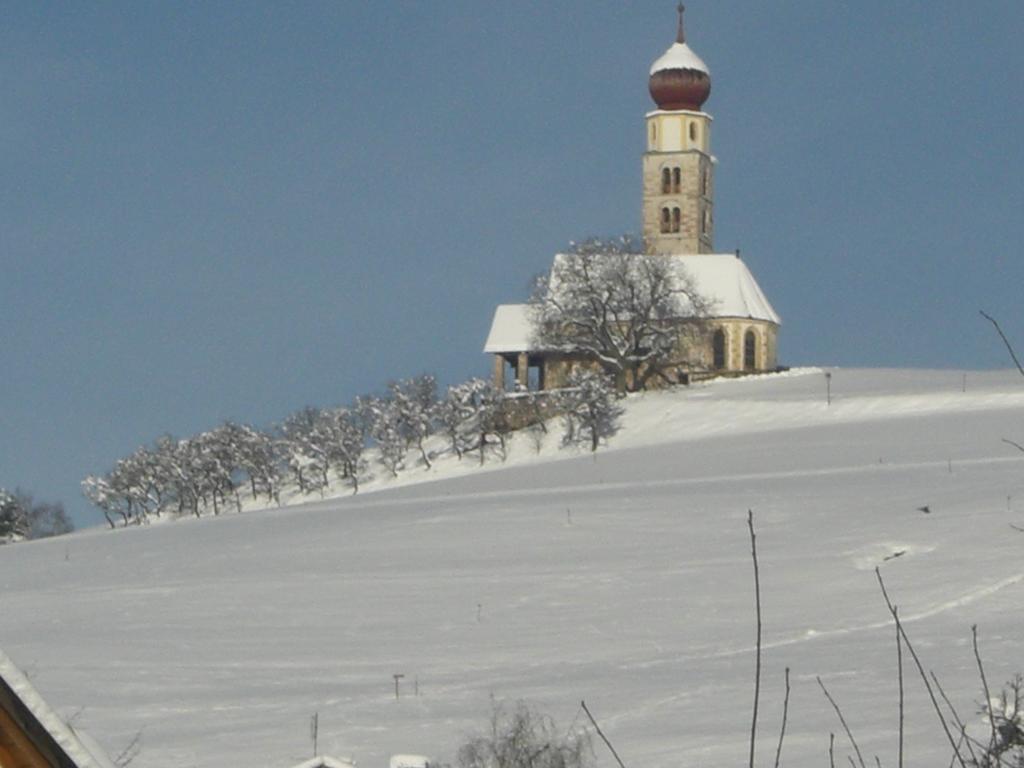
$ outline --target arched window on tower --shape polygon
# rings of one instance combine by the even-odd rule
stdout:
[[[681,223],[681,213],[680,208],[676,207],[672,209],[671,230],[673,233],[677,233],[680,231]]]
[[[697,124],[695,121],[691,121],[689,125],[689,134],[691,142],[697,142]]]
[[[702,174],[701,181],[701,194],[706,197],[708,196],[710,183],[710,173],[709,168],[705,167]]]
[[[744,337],[744,368],[747,372],[756,370],[756,335],[753,330],[748,330]]]
[[[672,191],[672,171],[668,168],[664,168],[662,171],[662,194],[670,194]]]
[[[672,191],[675,193],[680,193],[681,189],[681,169],[677,167],[672,170]]]
[[[671,220],[671,214],[669,208],[666,207],[661,209],[661,216],[660,229],[661,233],[666,233],[670,232]]]
[[[720,328],[714,332],[712,345],[713,347],[713,366],[715,370],[723,370],[726,366],[726,339],[724,330]]]

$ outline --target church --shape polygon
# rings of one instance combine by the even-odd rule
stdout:
[[[670,260],[672,269],[684,272],[711,305],[698,338],[687,337],[687,369],[675,371],[674,381],[774,371],[777,367],[777,348],[780,319],[738,253],[716,253],[714,247],[714,173],[717,160],[711,153],[712,116],[703,108],[711,92],[711,73],[701,58],[686,44],[682,8],[680,4],[676,40],[650,67],[649,90],[656,108],[646,114],[646,150],[642,157],[642,233],[647,253]],[[514,385],[539,390],[560,388],[575,367],[595,364],[580,353],[546,350],[535,339],[530,304],[510,304],[497,306],[483,352],[494,356],[494,384],[503,389]]]

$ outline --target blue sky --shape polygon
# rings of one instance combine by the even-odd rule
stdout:
[[[495,304],[525,299],[528,281],[572,238],[638,230],[647,68],[674,39],[673,2],[381,2],[9,4],[0,33],[0,354],[0,484],[66,503],[81,524],[97,521],[77,490],[79,481],[165,431],[185,436],[229,418],[266,425],[307,404],[334,405],[394,379],[430,370],[448,383],[490,370],[481,348]],[[688,41],[712,69],[718,250],[739,249],[783,319],[780,356],[786,365],[1003,368],[1007,357],[976,311],[992,311],[1023,350],[1024,104],[1020,90],[1024,6],[1019,2],[693,2],[687,11]]]

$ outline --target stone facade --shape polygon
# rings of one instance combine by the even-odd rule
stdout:
[[[680,365],[666,370],[667,380],[657,376],[650,378],[647,386],[655,388],[682,382],[724,375],[738,375],[771,372],[777,369],[777,347],[778,325],[768,321],[745,318],[716,318],[702,322],[699,332],[681,332],[678,346],[673,357]],[[514,377],[525,388],[528,376],[528,366],[539,369],[533,380],[542,383],[541,389],[555,389],[565,386],[571,371],[581,368],[598,369],[597,364],[587,356],[548,353],[543,355],[496,356],[495,380],[501,384]],[[506,378],[503,371],[506,363],[512,366],[511,375]],[[716,357],[716,335],[721,332],[719,353]]]

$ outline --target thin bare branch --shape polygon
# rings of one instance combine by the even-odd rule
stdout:
[[[898,714],[899,719],[898,748],[898,768],[903,768],[904,762],[904,705],[905,701],[904,692],[903,660],[902,647],[902,642],[900,634],[900,627],[898,623],[898,609],[895,605],[893,608],[893,616],[897,619],[896,628],[897,661],[898,673],[899,703]]]
[[[585,703],[585,701],[581,700],[581,706],[595,729],[598,735],[604,742],[614,757],[620,768],[625,768],[623,763],[618,754],[608,739],[602,731]]]
[[[131,764],[141,751],[142,745],[142,729],[139,729],[122,751],[114,758],[113,763],[118,768],[126,768]]]
[[[954,754],[951,758],[949,768],[953,768],[956,761],[956,755]],[[965,737],[965,733],[961,733],[960,739],[958,740],[958,744],[963,742]]]
[[[1024,375],[1024,368],[1019,361],[1011,344],[1007,338],[996,320],[985,312],[980,310],[980,314],[992,324],[1001,338],[1017,368],[1023,377]]]
[[[992,700],[978,644],[977,624],[971,626],[972,636],[972,643],[974,655],[982,684],[985,698],[985,711],[987,712],[991,731],[991,738],[988,751],[990,754],[993,749],[998,743],[998,739],[995,720],[991,713]],[[996,755],[998,761],[998,755]]]
[[[860,749],[839,707],[827,689],[819,675],[816,679],[823,692],[835,711],[857,756],[861,768],[866,768]]]
[[[782,748],[785,734],[788,714],[788,708],[790,693],[790,668],[786,666],[785,673],[785,693],[782,720],[779,739],[774,764],[774,768],[779,768]]]
[[[748,510],[748,526],[750,535],[754,575],[756,616],[756,658],[754,696],[749,755],[749,768],[754,768],[756,735],[759,700],[761,669],[762,623],[759,580],[759,571],[756,547],[756,536],[753,525],[753,515],[752,510]]]
[[[830,732],[829,752],[829,756],[830,768],[835,768],[834,755],[834,748],[835,734]]]
[[[900,634],[918,669],[920,677],[923,681],[941,725],[950,744],[953,748],[962,768],[967,768],[959,749],[958,745],[953,739],[924,669],[916,652],[905,631],[887,591],[879,569],[876,567],[875,572],[884,598],[890,613],[896,622]]]
[[[930,671],[930,676],[942,699],[952,714],[953,720],[958,729],[960,736],[958,740],[958,744],[966,745],[968,752],[970,753],[972,765],[978,764],[978,760],[973,748],[972,740],[967,734],[965,724],[958,714],[956,709],[948,697],[943,688],[934,671]]]
[[[1006,438],[1002,438],[1002,442],[1012,446],[1019,450],[1019,451],[1024,452],[1024,446],[1019,443],[1012,440]]]

